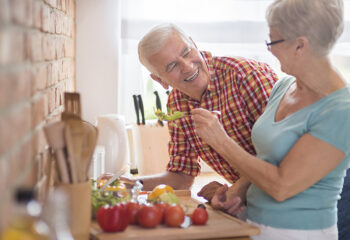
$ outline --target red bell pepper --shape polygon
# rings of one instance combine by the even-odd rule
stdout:
[[[103,230],[105,232],[113,232],[124,231],[128,225],[129,221],[130,215],[125,204],[118,204],[114,206],[110,206],[106,205],[98,209],[97,214],[97,221],[99,225]]]

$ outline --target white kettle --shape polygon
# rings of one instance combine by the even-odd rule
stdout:
[[[97,143],[98,146],[103,146],[105,150],[105,172],[109,172],[114,173],[119,171],[127,166],[129,157],[127,134],[125,124],[125,119],[123,115],[113,114],[108,114],[97,117],[97,126],[99,133]]]

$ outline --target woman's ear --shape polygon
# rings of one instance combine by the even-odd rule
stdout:
[[[169,85],[163,82],[160,77],[157,76],[152,73],[151,72],[150,76],[152,79],[161,84],[164,89],[168,89],[169,87]]]
[[[305,37],[300,37],[296,39],[296,53],[299,57],[300,56],[309,48],[309,42],[307,38]]]

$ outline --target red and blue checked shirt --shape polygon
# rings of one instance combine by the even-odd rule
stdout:
[[[242,58],[214,57],[208,52],[201,52],[209,70],[210,76],[210,80],[207,90],[199,101],[193,99],[178,90],[174,89],[169,96],[167,106],[173,111],[180,111],[188,113],[194,108],[204,108],[211,111],[216,110],[221,111],[220,121],[229,136],[237,142],[242,147],[251,154],[256,154],[251,141],[251,131],[252,127],[255,122],[263,112],[268,100],[271,91],[277,77],[268,65],[253,60],[249,60]],[[177,120],[172,124],[168,125],[171,138],[168,147],[170,158],[167,168],[168,171],[177,172],[181,172],[189,175],[196,176],[200,173],[199,159],[203,160],[213,169],[227,180],[232,183],[239,179],[239,173],[233,168],[216,152],[208,145],[199,138],[195,131],[193,121],[190,115],[186,116]]]

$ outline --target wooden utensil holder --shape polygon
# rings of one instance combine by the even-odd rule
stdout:
[[[91,219],[91,185],[90,180],[86,182],[73,184],[59,184],[58,188],[62,189],[67,195],[69,206],[68,212],[69,218],[69,224],[71,232],[75,240],[89,240],[90,229]]]

